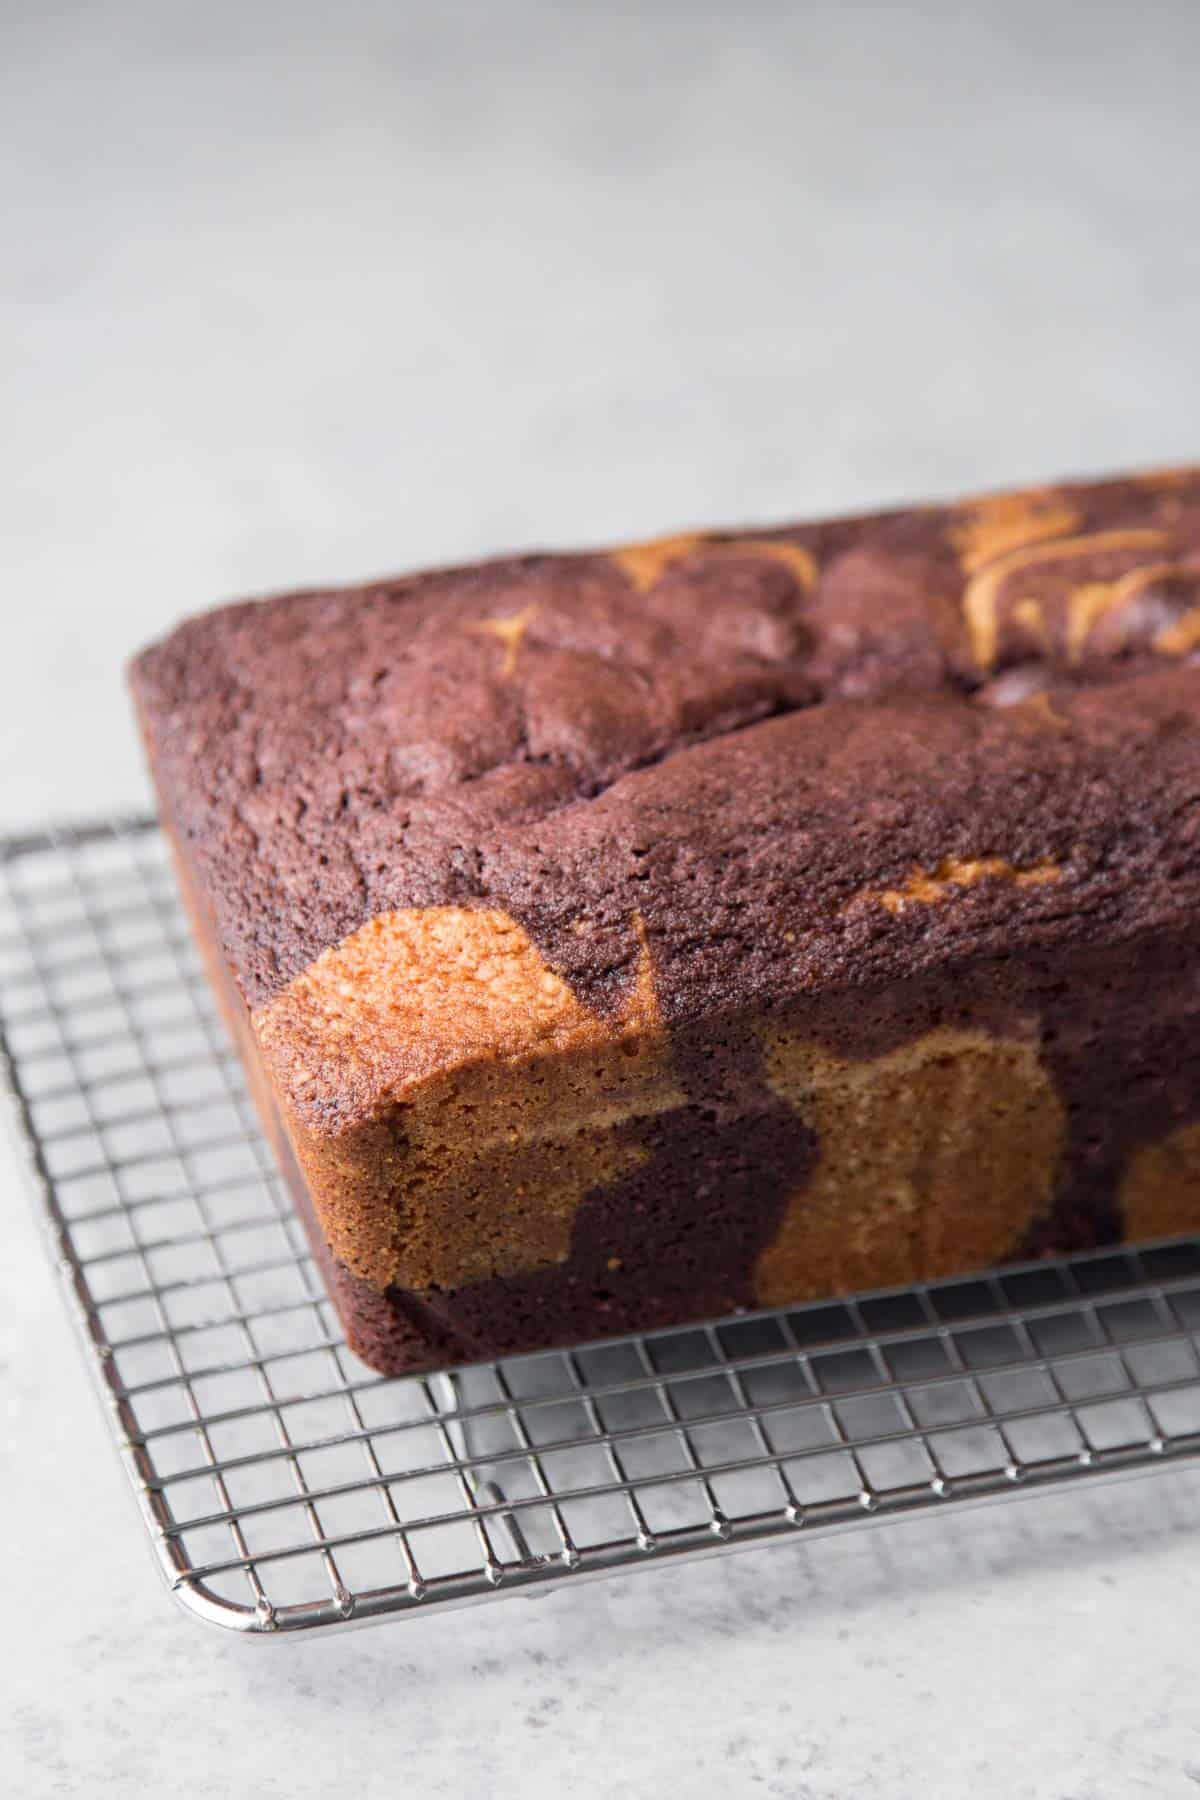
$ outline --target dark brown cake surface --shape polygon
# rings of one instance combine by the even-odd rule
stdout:
[[[702,938],[729,946],[733,963],[770,931],[784,883],[787,908],[820,934],[804,984],[854,970],[865,954],[907,962],[912,946],[881,909],[840,910],[867,886],[899,890],[914,868],[997,848],[1015,862],[1066,859],[1075,839],[1138,834],[1132,792],[1173,788],[1191,743],[1197,677],[1185,666],[1200,620],[1200,475],[1098,484],[731,538],[695,537],[608,555],[526,557],[354,588],[235,605],[189,621],[135,664],[134,685],[177,826],[198,862],[235,975],[251,1007],[260,1005],[324,949],[379,912],[416,906],[496,904],[515,915],[568,979],[602,994],[634,954],[627,921],[635,905],[661,951]],[[695,967],[665,984],[667,1011],[708,1005],[706,977]],[[1052,910],[1061,896],[1027,889],[1028,906]],[[1161,781],[1126,764],[1144,747]],[[922,933],[951,915],[928,910]]]
[[[870,1233],[853,1252],[837,1221],[860,1141],[903,1142],[895,1120],[912,1106],[990,1114],[993,1138],[1037,1147],[999,1157],[976,1210],[948,1209],[967,1261],[1122,1229],[1122,1182],[1153,1187],[1150,1148],[1200,1117],[1200,1075],[1193,1063],[1200,883],[1200,473],[1188,471],[1054,488],[818,525],[682,537],[585,556],[530,556],[351,588],[234,605],[188,622],[134,664],[133,685],[165,814],[206,932],[247,1005],[271,1091],[347,1283],[403,1315],[443,1357],[536,1343],[539,1317],[576,1336],[732,1305],[788,1297],[802,1262],[834,1288],[946,1261],[927,1220],[893,1271]],[[957,1193],[980,1154],[971,1136],[936,1151],[942,1186]],[[470,1139],[487,1141],[446,1176],[445,1133]],[[899,1154],[927,1169],[931,1152],[915,1142]],[[638,1245],[658,1271],[650,1292]]]

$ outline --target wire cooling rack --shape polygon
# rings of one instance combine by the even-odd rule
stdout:
[[[50,1240],[160,1563],[176,1595],[194,1614],[253,1635],[344,1625],[517,1591],[546,1591],[582,1577],[769,1539],[784,1540],[886,1517],[1160,1465],[1200,1454],[1200,1240],[1036,1264],[994,1274],[508,1360],[432,1378],[379,1379],[347,1350],[251,1108],[189,940],[161,837],[151,821],[132,821],[0,842],[0,1056]]]

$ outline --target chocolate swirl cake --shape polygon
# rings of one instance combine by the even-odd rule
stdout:
[[[1200,520],[1200,471],[1179,471],[768,530],[689,534],[607,552],[526,557],[230,606],[187,622],[134,662],[132,683],[164,816],[197,932],[352,1345],[381,1370],[410,1370],[989,1265],[1008,1258],[1200,1229]]]

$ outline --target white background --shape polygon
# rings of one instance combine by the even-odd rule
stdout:
[[[146,794],[120,683],[124,656],[184,612],[238,592],[342,578],[510,547],[594,542],[695,523],[764,520],[1063,473],[1195,457],[1200,445],[1200,9],[1194,3],[1092,4],[614,4],[154,3],[27,6],[0,0],[0,369],[0,826],[138,805]],[[772,1795],[794,1800],[1112,1800],[1200,1791],[1200,1482],[1185,1475],[767,1552],[306,1644],[229,1642],[176,1615],[158,1583],[8,1164],[0,1283],[3,1428],[0,1785],[23,1795]]]

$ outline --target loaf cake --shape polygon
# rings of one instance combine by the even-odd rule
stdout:
[[[1200,471],[1188,469],[775,529],[687,534],[593,554],[537,555],[229,606],[186,622],[133,663],[132,689],[190,915],[351,1345],[375,1368],[397,1373],[984,1267],[1013,1258],[1200,1230]]]

